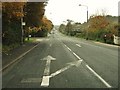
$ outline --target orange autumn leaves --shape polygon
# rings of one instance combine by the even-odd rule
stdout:
[[[36,32],[36,33],[40,31],[41,30],[47,30],[47,32],[51,32],[51,31],[53,28],[53,23],[44,16],[42,19],[42,25],[41,25],[38,27],[34,27],[30,29],[29,28],[29,32]]]
[[[42,28],[48,30],[49,33],[53,28],[53,26],[52,22],[45,17],[43,17],[42,20],[43,25]]]
[[[24,12],[21,12],[21,10],[23,7],[25,3],[21,2],[11,2],[13,3],[9,2],[6,2],[2,3],[2,11],[6,13],[9,19],[10,18],[15,18],[19,19],[24,16]]]

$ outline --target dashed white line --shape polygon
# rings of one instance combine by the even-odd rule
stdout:
[[[73,56],[74,55],[80,60],[81,59],[77,54],[73,52]]]
[[[112,86],[106,82],[103,78],[94,71],[90,66],[86,65],[87,68],[99,79],[104,83],[106,87],[111,88],[112,88]],[[80,60],[82,60],[78,55],[71,50],[68,46],[64,44],[66,46],[64,47],[68,47],[66,48],[71,51],[74,56],[75,56]],[[75,44],[78,46],[80,45]]]
[[[66,48],[70,51],[73,51],[68,47]]]
[[[85,66],[98,78],[109,88],[112,88],[112,86],[110,85],[100,76],[91,68],[87,65]]]
[[[81,45],[77,44],[76,45],[81,48]]]
[[[67,47],[65,44],[63,45],[66,47]]]
[[[64,43],[65,47],[67,47],[68,50],[71,51],[74,56],[80,60],[82,59],[75,53],[66,45]]]

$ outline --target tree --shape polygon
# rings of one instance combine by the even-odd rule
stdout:
[[[28,2],[25,7],[24,12],[25,10],[25,18],[24,18],[26,22],[25,31],[26,29],[25,33],[26,31],[26,36],[28,36],[28,40],[29,40],[29,36],[30,32],[29,33],[29,28],[34,28],[34,27],[38,28],[41,27],[42,23],[42,19],[44,15],[45,9],[44,9],[46,5],[44,2]]]
[[[26,12],[25,16],[26,26],[29,27],[38,27],[42,24],[42,20],[45,10],[44,8],[45,6],[44,2],[28,2],[25,7],[25,12]]]
[[[59,28],[59,31],[63,33],[65,33],[65,27],[67,27],[63,24],[61,24]]]
[[[99,16],[91,16],[90,20],[89,21],[88,34],[90,36],[87,36],[91,39],[97,39],[102,38],[102,37],[106,32],[106,28],[109,24],[109,23],[105,16],[97,15]]]
[[[72,33],[72,25],[71,22],[73,21],[68,19],[67,21],[69,22],[67,24],[65,30],[67,34],[67,35],[71,35]]]
[[[42,24],[43,22],[42,26],[43,28],[41,29],[45,29],[50,33],[53,28],[54,24],[53,26],[53,23],[44,16],[42,19]]]
[[[20,43],[21,41],[21,20],[20,20],[22,16],[23,18],[24,13],[22,12],[21,11],[21,10],[23,7],[25,3],[21,2],[3,2],[2,5],[2,30],[3,36],[2,34],[3,44],[8,45],[16,43]]]
[[[48,32],[49,34],[53,28],[53,26],[54,26],[50,20],[49,20],[44,16],[42,19],[41,23],[43,23],[38,27],[29,28],[29,31],[26,31],[30,33],[28,34],[31,34],[33,36],[43,36],[41,37],[46,36],[47,36]]]

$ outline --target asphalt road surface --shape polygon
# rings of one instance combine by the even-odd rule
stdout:
[[[92,41],[87,41],[83,39],[79,39],[72,37],[70,37],[63,35],[57,31],[55,31],[54,34],[50,34],[47,38],[44,38],[44,40],[40,40],[39,44],[38,44],[26,54],[22,57],[18,59],[18,61],[11,65],[5,70],[3,71],[2,76],[3,79],[2,84],[2,88],[117,88],[118,86],[118,47],[96,43]]]

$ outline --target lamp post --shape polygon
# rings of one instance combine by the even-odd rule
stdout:
[[[21,19],[21,42],[22,46],[24,42],[24,27],[26,24],[24,21],[24,16],[22,16]],[[21,5],[21,13],[24,13],[24,9],[25,5],[23,5],[23,8]],[[27,0],[27,1],[28,1],[29,0]]]
[[[85,6],[87,9],[87,24],[88,22],[88,6],[87,5],[83,5],[79,4],[79,6]],[[86,36],[86,40],[88,40],[88,31],[87,29]]]
[[[85,6],[87,9],[87,23],[88,21],[88,6],[87,5],[83,5],[79,4],[79,6]]]
[[[24,34],[23,25],[23,15],[21,18],[21,44],[23,44],[23,38]],[[23,8],[21,6],[21,13],[23,13]]]

